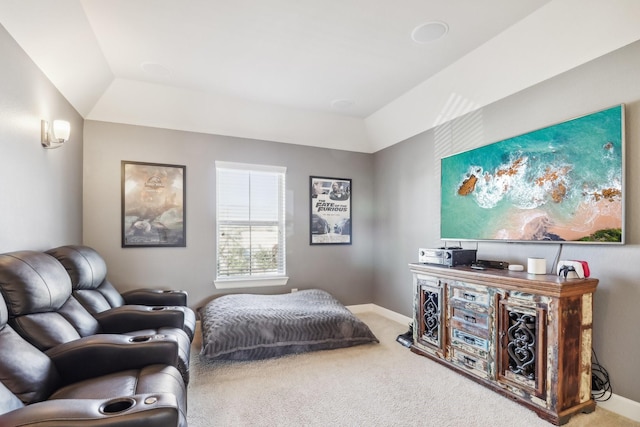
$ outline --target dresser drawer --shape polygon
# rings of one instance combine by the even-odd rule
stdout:
[[[462,286],[450,286],[451,294],[451,298],[460,300],[466,303],[472,303],[477,305],[488,306],[490,301],[489,294],[487,290],[483,290]]]
[[[451,315],[453,317],[451,318],[475,328],[488,328],[489,322],[489,318],[487,314],[454,306],[452,306],[452,310]]]
[[[475,335],[469,332],[456,328],[451,329],[451,345],[458,348],[486,359],[489,348],[489,340]]]
[[[459,366],[472,373],[483,378],[487,378],[489,374],[489,365],[487,360],[472,354],[467,353],[458,349],[452,349],[451,360],[455,365]]]

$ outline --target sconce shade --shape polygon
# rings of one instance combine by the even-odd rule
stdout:
[[[44,148],[58,148],[70,138],[70,124],[68,121],[60,120],[54,120],[52,125],[50,128],[49,122],[45,120],[41,120],[41,143]]]
[[[68,121],[60,120],[53,120],[53,139],[57,141],[54,142],[65,142],[69,139],[70,133],[70,124]]]

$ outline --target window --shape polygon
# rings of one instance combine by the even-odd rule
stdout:
[[[285,256],[285,178],[286,168],[282,167],[223,162],[216,162],[217,184],[217,261],[215,285],[219,288],[282,285],[287,283]]]

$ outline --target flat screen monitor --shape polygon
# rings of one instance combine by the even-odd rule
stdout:
[[[441,239],[458,241],[556,242],[600,244],[624,244],[624,104],[610,108],[441,159]]]

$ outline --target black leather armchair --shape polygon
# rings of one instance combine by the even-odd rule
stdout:
[[[105,262],[98,252],[88,246],[72,245],[67,245],[48,250],[47,253],[55,257],[65,268],[71,279],[74,297],[91,313],[97,316],[113,310],[126,310],[126,305],[162,306],[161,310],[157,308],[153,310],[178,311],[184,316],[180,327],[182,327],[192,341],[196,323],[195,313],[187,306],[187,292],[180,290],[166,290],[146,288],[130,290],[121,294],[116,289],[107,279],[107,267]]]
[[[174,350],[174,363],[182,375],[185,385],[189,379],[190,339],[180,327],[152,327],[150,319],[164,314],[162,310],[153,311],[151,307],[142,307],[146,316],[146,323],[136,320],[135,306],[131,306],[120,312],[111,312],[97,318],[91,315],[71,294],[71,285],[69,276],[62,265],[53,257],[43,252],[31,251],[20,251],[0,255],[0,291],[4,298],[9,314],[9,324],[19,334],[38,349],[44,352],[51,351],[62,344],[69,344],[84,337],[89,337],[99,334],[123,334],[125,339],[139,340],[139,337],[171,337],[176,343]],[[109,335],[96,338],[106,340],[113,338]],[[150,347],[160,340],[154,339],[149,342]],[[182,315],[179,311],[173,315]]]
[[[0,293],[0,426],[66,426],[131,426],[186,427],[186,389],[180,373],[170,362],[175,361],[177,341],[169,337],[149,337],[144,340],[135,340],[125,336],[88,337],[54,347],[45,354],[26,341],[8,324],[8,309]]]

